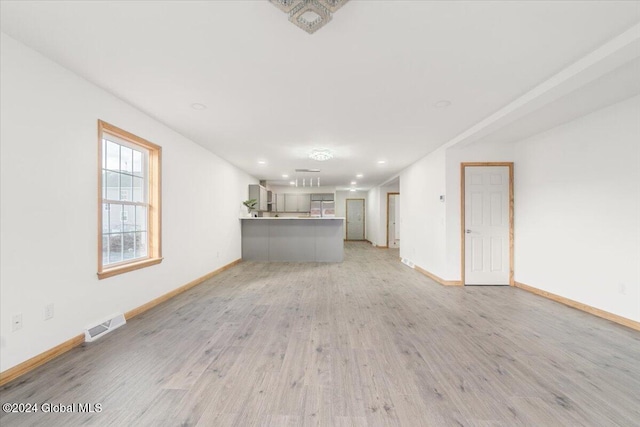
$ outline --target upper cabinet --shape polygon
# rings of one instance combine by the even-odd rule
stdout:
[[[284,196],[284,208],[283,212],[310,212],[310,207],[311,201],[310,194],[292,193],[285,193]]]
[[[284,195],[284,212],[298,212],[298,199],[297,194],[289,193],[285,194]]]
[[[275,194],[276,203],[276,207],[275,211],[278,212],[285,212],[285,194]]]
[[[268,211],[268,194],[266,188],[256,184],[252,184],[254,185],[249,185],[249,199],[257,199],[256,210],[261,211]]]
[[[311,211],[311,202],[320,201],[334,201],[334,193],[315,193],[311,194],[307,193],[279,193],[277,194],[272,194],[271,199],[272,212],[284,212],[293,213],[295,212],[306,213]]]
[[[298,212],[310,212],[311,208],[311,203],[310,194],[298,194]]]
[[[334,201],[334,194],[332,193],[312,193],[311,196],[311,201]]]

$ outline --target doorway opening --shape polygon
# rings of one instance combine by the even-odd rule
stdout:
[[[475,162],[471,163],[461,163],[461,284],[466,285],[507,285],[514,286],[514,231],[513,227],[514,211],[513,162]]]
[[[396,193],[387,193],[387,228],[386,226],[387,234],[386,239],[388,248],[400,248],[400,229],[399,225],[400,217],[400,193],[394,192]]]

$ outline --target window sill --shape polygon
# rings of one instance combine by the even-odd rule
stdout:
[[[109,268],[97,273],[99,280],[103,279],[128,272],[140,269],[161,263],[164,258],[152,258],[126,264],[115,267]]]

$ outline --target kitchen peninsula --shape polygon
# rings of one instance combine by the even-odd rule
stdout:
[[[242,224],[242,259],[248,261],[295,262],[342,262],[344,257],[343,236],[343,224],[344,218],[336,217],[313,218],[309,217],[260,217],[256,218],[241,218]]]

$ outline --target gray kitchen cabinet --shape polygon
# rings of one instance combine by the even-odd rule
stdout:
[[[268,211],[268,196],[266,188],[259,185],[253,184],[249,186],[249,199],[256,199],[257,203],[256,206],[256,210],[261,211]]]
[[[276,201],[276,212],[285,212],[285,194],[277,194],[275,195]]]
[[[284,193],[284,212],[295,212],[306,213],[310,211],[311,205],[311,199],[310,194],[294,193]]]
[[[332,193],[312,193],[311,196],[311,201],[334,201],[334,194]]]
[[[310,194],[298,194],[298,208],[297,212],[310,212],[311,206],[311,199]]]
[[[298,195],[296,194],[291,193],[288,193],[284,194],[285,201],[284,206],[284,211],[287,212],[298,212]]]

